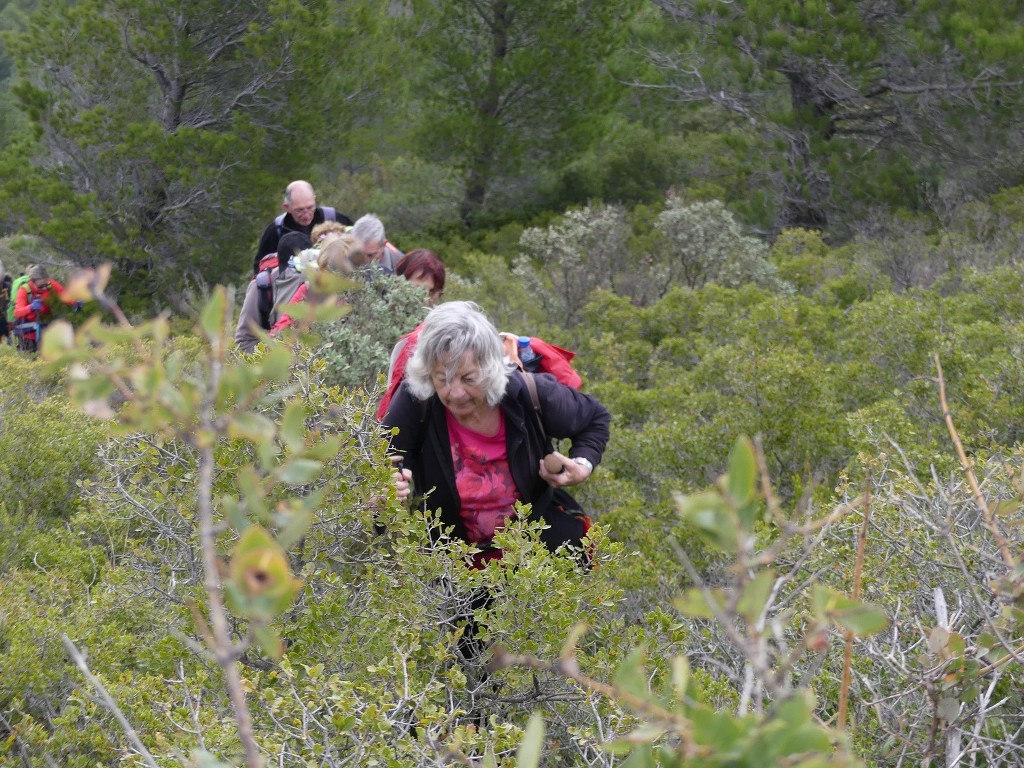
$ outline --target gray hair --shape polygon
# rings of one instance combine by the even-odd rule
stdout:
[[[37,283],[49,279],[49,274],[47,268],[41,264],[35,264],[28,267],[27,274],[30,281]]]
[[[315,196],[315,192],[312,186],[309,182],[302,180],[296,180],[289,183],[286,187],[283,200],[284,204],[290,204],[294,190],[301,188],[307,189],[311,195]]]
[[[363,244],[374,241],[379,241],[382,245],[386,238],[384,225],[376,215],[372,214],[365,214],[357,220],[351,228],[350,233],[357,237]]]
[[[406,378],[410,393],[419,400],[427,400],[436,393],[432,377],[435,366],[440,362],[445,366],[446,376],[450,379],[456,375],[466,353],[472,353],[479,367],[480,383],[486,394],[487,403],[492,406],[497,405],[504,396],[510,371],[504,360],[504,352],[500,334],[476,303],[465,301],[441,303],[429,312],[422,326],[414,352],[406,367]]]

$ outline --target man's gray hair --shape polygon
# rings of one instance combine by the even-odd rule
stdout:
[[[291,204],[292,194],[298,189],[303,188],[309,191],[309,193],[315,197],[315,192],[311,184],[304,180],[296,180],[289,183],[286,187],[283,200],[284,204]]]
[[[430,311],[422,326],[414,352],[406,367],[406,379],[410,393],[419,400],[427,400],[436,393],[432,376],[435,367],[439,362],[444,365],[446,377],[450,380],[455,377],[467,353],[472,353],[479,368],[480,385],[486,394],[487,404],[496,406],[504,396],[510,371],[504,360],[503,344],[499,333],[477,304],[465,300],[442,303]]]
[[[350,231],[355,236],[363,243],[376,242],[383,244],[386,238],[384,225],[376,215],[372,214],[365,214],[355,222]]]

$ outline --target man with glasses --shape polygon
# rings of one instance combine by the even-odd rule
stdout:
[[[387,240],[383,223],[375,214],[366,214],[358,219],[352,227],[351,232],[362,244],[364,254],[374,269],[390,275],[395,274],[397,264],[404,254]]]
[[[333,207],[317,207],[315,191],[307,181],[297,180],[290,183],[286,188],[282,207],[285,211],[268,225],[261,236],[254,262],[254,274],[258,272],[261,259],[266,255],[275,253],[281,236],[287,232],[299,232],[310,236],[313,227],[326,221],[336,221],[346,225],[352,225],[352,220],[336,211]]]

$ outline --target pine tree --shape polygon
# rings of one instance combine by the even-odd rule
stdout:
[[[460,216],[468,224],[484,209],[500,180],[514,181],[525,168],[550,167],[585,149],[602,109],[607,107],[614,88],[604,65],[607,58],[622,41],[623,20],[630,15],[635,3],[616,0],[486,0],[457,2],[416,4],[410,21],[420,33],[414,42],[424,65],[419,91],[425,96],[422,117],[422,150],[434,158],[448,159],[460,168],[465,178]]]
[[[1024,51],[1019,35],[1021,3],[951,0],[923,3],[900,0],[768,0],[725,2],[701,0],[654,0],[663,13],[664,28],[649,46],[649,61],[658,67],[660,80],[645,83],[663,90],[676,102],[713,104],[739,117],[765,140],[777,147],[775,192],[783,198],[778,226],[822,226],[849,205],[852,192],[895,204],[906,203],[922,179],[934,182],[936,170],[965,184],[982,183],[1006,172],[1008,155],[1015,174],[1021,170],[1017,142],[1009,120],[1024,97],[1024,81],[1019,77]]]

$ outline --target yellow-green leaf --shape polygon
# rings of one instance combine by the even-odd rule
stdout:
[[[281,436],[287,447],[293,451],[297,451],[303,447],[306,431],[306,407],[301,401],[295,400],[286,406],[281,422]]]
[[[734,505],[738,508],[743,507],[754,497],[757,476],[755,454],[753,445],[749,438],[744,436],[737,439],[730,454],[727,486]]]
[[[272,421],[263,415],[249,412],[243,412],[232,418],[229,422],[229,436],[233,438],[242,438],[247,439],[255,443],[259,443],[272,441],[276,433],[276,428]]]
[[[756,575],[754,579],[746,585],[738,601],[737,610],[748,622],[755,622],[762,612],[768,599],[775,581],[774,572],[767,570]]]
[[[65,352],[74,348],[74,330],[68,322],[59,320],[50,324],[42,335],[41,355],[44,360],[54,361],[60,358]]]
[[[323,465],[318,461],[302,458],[293,458],[279,466],[275,474],[280,481],[290,485],[301,485],[312,481],[318,476]]]
[[[205,337],[211,340],[218,337],[221,331],[221,327],[224,321],[227,298],[225,288],[217,285],[201,312],[200,324]]]
[[[534,712],[529,719],[522,741],[517,751],[517,768],[538,768],[543,750],[545,729],[542,716],[538,712]]]

